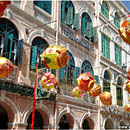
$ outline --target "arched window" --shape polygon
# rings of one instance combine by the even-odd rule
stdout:
[[[41,60],[40,55],[41,54],[42,54],[44,50],[48,47],[48,43],[42,38],[41,37],[38,37],[34,38],[34,40],[32,42],[31,56],[30,65],[30,69],[32,70],[36,68],[36,64],[37,56],[39,57],[39,61],[38,68],[45,68],[45,67]]]
[[[89,72],[89,74],[90,72],[93,76],[94,74],[93,68],[89,61],[85,60],[82,64],[81,69],[81,73]]]
[[[120,21],[118,13],[116,11],[114,19],[114,23],[117,28],[120,28]]]
[[[122,85],[123,85],[120,77],[118,77],[117,82],[116,92],[117,100],[117,105],[122,106],[123,98],[123,92]]]
[[[72,25],[74,21],[75,9],[72,2],[70,1],[62,1],[61,4],[61,22],[64,23],[69,26],[72,27]]]
[[[93,36],[93,26],[92,21],[89,15],[87,14],[89,13],[84,13],[82,14],[81,25],[81,32],[83,36],[89,40],[89,39],[93,40],[91,39]]]
[[[104,91],[110,92],[110,76],[108,72],[106,70],[104,73],[103,86],[103,92],[106,92]]]
[[[48,0],[50,1],[34,1],[34,4],[43,10],[50,14],[51,14],[52,10],[52,0]]]
[[[105,123],[105,130],[110,129],[114,129],[114,124],[112,120],[108,118]]]
[[[101,11],[103,15],[109,19],[109,9],[107,3],[108,2],[103,1],[101,7]]]
[[[17,29],[13,23],[8,20],[4,18],[0,18],[0,56],[6,57],[7,58],[13,62],[13,64],[18,65],[16,64],[21,64],[22,62],[22,58],[23,44],[23,40],[19,40],[19,35]]]

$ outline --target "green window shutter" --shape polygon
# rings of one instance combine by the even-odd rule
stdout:
[[[13,41],[13,34],[9,34],[10,46],[9,59],[10,60],[11,60],[12,54]]]
[[[7,55],[8,51],[7,53],[8,47],[8,37],[9,37],[8,33],[5,33],[4,38],[4,42],[3,53],[3,57],[7,57],[8,59],[8,53]]]
[[[31,64],[31,69],[35,69],[36,67],[37,54],[37,46],[32,46],[32,51]]]
[[[115,61],[117,65],[118,63],[118,54],[117,45],[115,43]]]
[[[78,30],[80,29],[80,14],[78,13],[76,14],[75,14],[74,18],[74,22],[73,29]]]
[[[46,10],[50,15],[52,11],[52,1],[45,1],[47,6],[47,10]]]
[[[69,7],[67,11],[66,22],[67,25],[72,25],[73,21],[73,7]]]
[[[43,10],[45,9],[43,9],[44,5],[43,7],[44,4],[44,1],[34,1],[34,4]]]
[[[119,52],[119,65],[122,66],[122,51],[120,47]]]
[[[17,49],[17,52],[16,57],[18,57],[18,64],[22,64],[22,60],[23,50],[23,40],[24,39],[18,41]]]
[[[91,38],[91,27],[92,23],[91,22],[87,22],[87,25],[85,31],[85,35],[86,37]]]
[[[81,28],[83,35],[85,32],[85,27],[86,29],[85,23],[86,25],[86,20],[84,16],[82,19],[82,23]]]
[[[110,59],[110,41],[106,36],[106,58]]]
[[[65,1],[62,1],[61,6],[61,21],[64,22],[65,18]]]
[[[99,82],[99,76],[98,75],[94,75],[94,80],[97,80],[94,82],[98,84]]]
[[[102,52],[104,55],[104,48],[103,50],[104,46],[104,42],[103,35],[102,33],[101,35],[102,43],[101,41],[102,45]]]
[[[73,76],[74,74],[73,78],[73,82],[75,86],[76,84],[76,80],[80,73],[80,67],[75,67],[74,69]]]
[[[60,75],[59,79],[62,80],[64,79],[64,68],[60,68],[59,73],[59,77]]]

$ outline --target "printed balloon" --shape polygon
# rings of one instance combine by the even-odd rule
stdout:
[[[4,57],[0,57],[0,78],[5,78],[9,76],[7,75],[10,75],[13,71],[13,66],[12,62],[8,60],[8,59]]]
[[[120,35],[125,42],[129,44],[130,44],[130,14],[123,22],[119,30]]]
[[[124,107],[124,111],[126,112],[130,112],[130,104],[126,104]]]
[[[101,91],[101,87],[99,85],[95,84],[94,84],[93,88],[88,91],[90,96],[96,96],[100,95]]]
[[[93,76],[89,73],[84,73],[80,74],[76,80],[77,84],[78,85],[80,89],[86,90],[90,91],[89,90],[93,88],[94,84],[95,81]]]
[[[56,76],[49,72],[47,73],[45,73],[40,81],[40,85],[45,89],[49,90],[56,87],[57,83],[57,81],[55,77]]]
[[[128,92],[130,95],[130,80],[126,82],[126,87],[125,88]]]
[[[84,90],[78,88],[80,87],[76,86],[72,91],[72,96],[75,97],[80,97],[80,98],[84,96],[85,95]]]
[[[130,104],[130,95],[128,99],[128,100]]]
[[[53,45],[49,47],[40,55],[44,65],[49,69],[55,69],[64,68],[66,65],[69,59],[69,56],[66,55],[66,48],[64,47],[62,47],[58,45]]]
[[[112,104],[112,97],[110,93],[108,92],[102,92],[100,95],[100,99],[103,104],[108,106]]]

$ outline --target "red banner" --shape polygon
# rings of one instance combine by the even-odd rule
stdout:
[[[11,3],[10,1],[0,1],[0,16],[2,16],[4,12],[5,8],[6,10],[7,5]]]

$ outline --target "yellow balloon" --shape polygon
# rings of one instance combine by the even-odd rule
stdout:
[[[0,57],[0,78],[5,78],[9,76],[7,75],[10,75],[13,71],[13,66],[12,62],[8,60],[8,59],[4,57]]]

